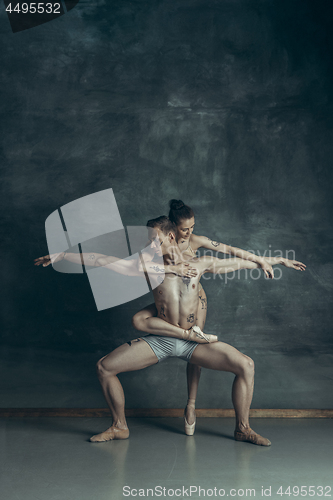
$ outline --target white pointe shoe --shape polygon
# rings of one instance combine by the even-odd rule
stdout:
[[[195,416],[195,420],[193,424],[188,424],[187,420],[186,419],[186,415],[184,412],[184,418],[185,430],[185,434],[189,436],[191,436],[193,435],[195,431],[196,422],[196,418]]]
[[[190,340],[200,343],[211,343],[216,342],[218,341],[218,337],[214,335],[210,334],[206,334],[201,330],[199,326],[195,325],[189,330],[189,334]]]

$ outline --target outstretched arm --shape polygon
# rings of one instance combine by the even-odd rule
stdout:
[[[267,278],[274,278],[274,273],[272,267],[272,265],[268,262],[268,258],[259,256],[245,250],[218,242],[213,240],[205,236],[198,236],[192,234],[191,238],[195,247],[197,248],[201,247],[205,248],[219,252],[237,257],[241,259],[250,261],[259,265],[263,270]]]
[[[306,265],[299,261],[287,259],[282,257],[265,257],[265,259],[269,264],[274,265],[280,264],[286,266],[284,267],[291,268],[297,270],[305,271],[306,267]]]
[[[136,259],[136,270],[132,260],[126,260],[111,256],[92,252],[88,253],[79,253],[61,252],[61,253],[43,256],[34,260],[34,265],[46,267],[53,263],[59,262],[63,260],[76,264],[84,264],[85,266],[96,267],[104,267],[125,274],[124,270],[131,269],[131,275],[141,275],[144,270],[141,259]],[[143,253],[143,259],[145,263],[146,270],[152,275],[157,274],[161,275],[168,274],[173,274],[185,277],[194,277],[198,274],[197,270],[188,263],[184,262],[174,265],[163,265],[154,263],[151,258],[147,253]]]
[[[233,259],[219,259],[215,257],[202,257],[205,264],[207,266],[205,272],[216,274],[224,274],[238,270],[243,269],[252,269],[261,267],[260,264],[247,260],[235,258]],[[268,257],[267,261],[269,265],[276,265],[280,264],[292,269],[304,271],[307,266],[301,262],[295,260],[291,260],[280,257]]]
[[[47,267],[52,263],[56,263],[65,260],[72,263],[79,264],[83,263],[87,266],[95,266],[98,259],[106,257],[105,255],[92,252],[90,253],[83,253],[61,252],[54,254],[48,255],[38,258],[34,260],[34,265],[39,266]],[[114,257],[109,257],[111,262],[115,262],[119,260],[118,258]]]
[[[142,276],[142,272],[139,269],[137,259],[128,260],[91,252],[92,253],[73,253],[61,252],[63,253],[48,255],[35,259],[35,265],[46,267],[53,263],[59,262],[65,260],[77,264],[84,264],[85,266],[96,267],[103,267],[121,274],[129,276]]]

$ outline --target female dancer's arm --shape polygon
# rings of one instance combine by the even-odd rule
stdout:
[[[243,269],[252,269],[261,267],[259,264],[251,261],[237,258],[229,259],[221,259],[214,257],[206,257],[201,258],[204,265],[205,265],[206,269],[204,272],[209,272],[215,274],[224,274],[238,270]],[[301,262],[280,257],[267,257],[268,264],[273,265],[277,265],[279,264],[296,270],[305,271],[306,265]]]
[[[195,250],[201,247],[237,257],[241,259],[250,261],[255,263],[259,265],[263,270],[267,278],[274,278],[274,272],[272,266],[268,263],[268,258],[259,256],[245,250],[218,242],[204,236],[199,236],[192,234],[191,237],[191,243]]]

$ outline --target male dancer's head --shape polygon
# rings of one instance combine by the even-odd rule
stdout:
[[[168,217],[163,215],[157,218],[148,220],[147,224],[145,225],[149,228],[158,228],[164,235],[168,235],[170,232],[174,235],[176,231],[176,226]]]
[[[149,240],[150,242],[150,246],[156,253],[160,255],[168,256],[174,255],[175,248],[178,248],[175,240],[176,230],[176,226],[168,217],[164,216],[159,217],[154,219],[149,220],[146,225],[148,229]]]

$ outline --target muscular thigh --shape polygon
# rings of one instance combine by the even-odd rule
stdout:
[[[142,339],[138,338],[124,344],[117,348],[101,360],[102,367],[109,372],[118,373],[139,370],[157,363],[158,359],[148,344]]]
[[[236,373],[240,373],[244,364],[245,359],[249,360],[248,357],[230,345],[222,342],[218,342],[210,344],[199,344],[192,354],[190,362],[209,369],[225,371]]]
[[[139,311],[133,316],[132,321],[134,326],[139,329],[142,325],[142,322],[151,317],[156,317],[157,315],[157,310],[155,304],[156,303],[153,303]]]
[[[196,324],[202,329],[203,329],[205,324],[207,312],[207,299],[206,294],[203,288],[199,291],[199,299],[197,313],[197,319]]]

